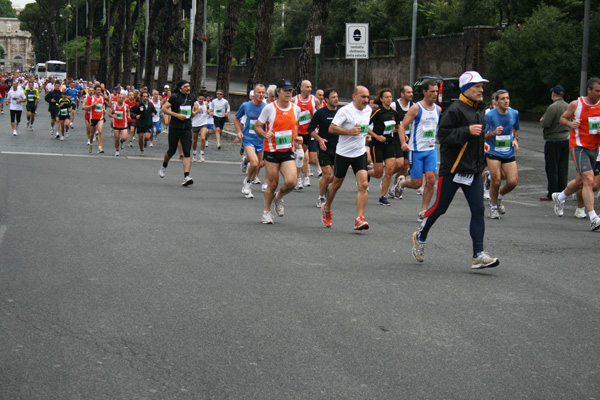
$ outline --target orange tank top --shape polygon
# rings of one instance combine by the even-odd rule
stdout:
[[[309,134],[308,129],[309,124],[315,111],[315,103],[313,95],[309,95],[308,100],[304,101],[301,100],[301,96],[297,94],[296,99],[296,103],[300,108],[301,111],[299,115],[298,122],[299,123],[298,134],[303,135]]]
[[[276,115],[272,125],[273,137],[264,140],[264,147],[266,151],[273,152],[284,152],[293,151],[293,144],[295,137],[296,116],[294,110],[294,105],[290,102],[290,108],[286,111],[281,110],[277,105],[275,101],[273,105],[276,111]],[[270,125],[268,129],[272,127]]]
[[[115,129],[125,129],[128,127],[127,118],[128,108],[126,104],[119,106],[118,103],[113,105],[113,110],[114,122],[113,124]]]
[[[572,147],[583,147],[588,149],[595,150],[600,144],[600,101],[593,105],[587,104],[583,97],[579,97],[577,107],[573,117],[581,120],[578,127],[571,130],[569,146]]]

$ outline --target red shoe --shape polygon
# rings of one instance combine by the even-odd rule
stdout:
[[[327,227],[331,227],[332,223],[332,215],[331,211],[326,211],[325,208],[325,204],[323,204],[321,208],[322,212],[322,220],[325,226]]]
[[[364,230],[369,229],[369,225],[367,221],[365,219],[363,215],[355,220],[355,225],[354,230]]]

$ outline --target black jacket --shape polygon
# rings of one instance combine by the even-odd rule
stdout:
[[[147,128],[152,126],[152,113],[156,114],[156,111],[152,103],[149,101],[146,107],[141,101],[131,108],[130,112],[133,118],[137,118],[135,117],[140,114],[140,118],[136,120],[136,127],[142,127]]]
[[[438,131],[438,138],[440,145],[440,156],[441,160],[439,174],[441,176],[450,175],[455,173],[470,174],[480,174],[484,168],[485,119],[485,105],[480,102],[474,103],[465,97],[461,95],[460,99],[451,104],[443,113],[440,120]],[[474,136],[469,133],[469,127],[473,124],[483,124],[482,133],[478,136]]]
[[[57,109],[59,103],[62,97],[62,92],[59,90],[52,90],[46,94],[45,99],[49,104],[49,111],[56,109]],[[52,99],[55,99],[55,103],[52,102]]]

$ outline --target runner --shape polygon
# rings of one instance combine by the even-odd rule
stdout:
[[[246,158],[248,162],[247,175],[244,179],[242,187],[242,192],[246,198],[253,198],[251,186],[257,176],[260,166],[263,161],[263,150],[264,142],[263,138],[258,136],[255,131],[255,126],[262,111],[266,106],[263,101],[266,90],[265,86],[261,84],[255,85],[252,100],[242,104],[238,110],[234,118],[234,123],[237,132],[237,136],[233,143],[242,142],[246,154]],[[244,125],[240,122],[246,116]]]
[[[214,126],[216,131],[217,145],[217,150],[221,149],[221,133],[229,114],[230,108],[229,102],[223,98],[223,91],[219,89],[216,93],[217,98],[212,101],[209,105],[209,113],[213,116],[214,120]]]
[[[46,94],[45,101],[49,103],[49,107],[48,110],[50,114],[51,121],[51,125],[50,129],[51,131],[51,135],[55,135],[58,140],[60,135],[59,130],[58,108],[57,106],[62,97],[62,93],[60,89],[60,81],[57,80],[54,84],[54,89]],[[55,129],[55,124],[56,126],[56,132]]]
[[[123,148],[128,136],[128,125],[127,121],[129,112],[128,106],[124,103],[125,97],[123,94],[119,93],[116,103],[109,108],[109,116],[113,124],[113,128],[115,151],[115,155],[116,157],[120,156],[119,150]]]
[[[36,89],[29,85],[24,93],[26,97],[27,123],[27,127],[34,131],[34,125],[36,112],[39,100],[39,93],[38,89]]]
[[[149,100],[149,94],[145,92],[142,93],[140,101],[133,106],[130,110],[130,115],[135,118],[135,125],[137,130],[139,147],[141,156],[144,156],[144,150],[148,145],[152,138],[152,119],[157,113],[153,105]]]
[[[584,206],[583,196],[582,193],[583,189],[581,187],[577,192],[576,196],[577,198],[577,209],[574,215],[577,218],[581,219],[585,219],[587,216]],[[596,192],[600,189],[600,150],[599,154],[596,160],[596,165],[594,170],[593,191]],[[596,198],[600,197],[600,192],[597,193]]]
[[[401,179],[395,191],[401,195],[405,188],[420,189],[423,183],[423,173],[425,177],[425,187],[423,193],[421,209],[418,215],[418,222],[422,222],[433,194],[438,166],[436,144],[436,136],[441,109],[436,103],[438,92],[438,84],[433,80],[427,80],[422,83],[424,99],[411,107],[403,119],[400,128],[400,132],[404,132],[408,126],[412,126],[408,144],[403,141],[405,137],[401,137],[402,149],[409,150],[410,179]]]
[[[373,169],[368,172],[370,176],[378,179],[383,177],[381,184],[381,192],[379,200],[379,204],[385,206],[391,206],[386,196],[396,165],[396,154],[393,142],[394,135],[396,135],[401,119],[397,111],[390,106],[393,100],[391,89],[385,88],[379,91],[377,98],[375,102],[379,107],[371,113],[370,122],[373,127],[368,131],[371,138],[371,158],[373,162]],[[384,173],[384,161],[385,163],[385,176]]]
[[[208,115],[206,106],[204,102],[205,98],[205,93],[201,93],[199,94],[192,110],[192,146],[193,152],[192,157],[192,161],[198,161],[205,162],[204,151],[204,144],[206,139],[207,119]],[[197,154],[197,144],[199,135],[201,140],[201,144],[200,155]]]
[[[504,196],[513,190],[518,185],[518,173],[515,155],[519,153],[518,138],[520,128],[518,111],[509,107],[510,101],[508,90],[498,90],[494,95],[496,102],[496,108],[486,113],[485,119],[486,123],[486,142],[491,147],[486,156],[491,179],[490,190],[490,208],[489,219],[499,219],[500,214],[504,215],[506,211],[502,200]],[[504,175],[507,182],[500,188],[501,180]]]
[[[354,227],[355,230],[365,230],[370,228],[364,217],[368,196],[367,152],[365,146],[365,139],[368,133],[369,121],[372,109],[369,105],[369,90],[363,86],[358,86],[354,89],[352,97],[353,102],[339,109],[334,118],[329,128],[329,133],[341,136],[336,147],[334,174],[333,180],[329,187],[329,192],[326,203],[322,207],[322,220],[326,227],[332,227],[332,204],[337,192],[341,188],[349,167],[352,166],[356,178],[358,189],[356,200],[357,206],[357,214]]]
[[[329,131],[330,125],[336,114],[338,109],[338,92],[334,89],[327,89],[324,94],[326,101],[326,106],[321,108],[315,112],[308,127],[308,130],[313,138],[318,142],[318,157],[322,172],[322,176],[319,185],[319,196],[316,204],[319,209],[326,203],[326,195],[328,187],[333,182],[333,171],[335,163],[336,152],[336,148],[338,141],[338,135],[331,134]]]
[[[398,199],[402,199],[402,193],[397,186],[401,178],[405,177],[409,171],[408,150],[403,150],[402,147],[401,136],[404,136],[405,143],[409,142],[412,125],[408,124],[404,132],[397,131],[393,138],[396,160],[396,164],[393,183],[390,186],[388,193],[388,197]],[[408,85],[404,85],[400,94],[400,98],[391,103],[391,107],[395,109],[398,112],[401,122],[408,111],[413,105],[413,91],[412,87]],[[399,191],[395,191],[397,187]]]
[[[152,142],[156,140],[158,135],[162,132],[161,119],[161,113],[162,103],[163,103],[157,90],[152,90],[152,96],[150,100],[152,103],[156,111],[156,115],[154,116],[152,121],[153,123],[153,135]]]
[[[72,108],[73,103],[71,99],[68,95],[66,91],[63,91],[61,99],[58,104],[58,115],[60,126],[61,131],[60,140],[64,141],[65,136],[68,137],[68,133],[70,125],[70,112]]]
[[[564,211],[564,203],[567,197],[576,192],[582,187],[582,195],[585,207],[589,217],[591,230],[594,231],[600,229],[600,219],[594,209],[594,196],[593,192],[594,172],[598,155],[598,147],[600,143],[600,78],[594,77],[587,80],[587,95],[571,102],[567,110],[560,118],[560,123],[571,128],[570,141],[569,145],[571,153],[577,172],[577,177],[568,183],[566,188],[561,193],[556,192],[552,194],[555,214],[561,218]]]
[[[194,95],[190,93],[190,85],[188,81],[183,80],[178,82],[172,95],[163,105],[161,113],[174,117],[171,121],[171,127],[168,137],[169,146],[164,158],[162,167],[159,170],[159,177],[164,178],[169,161],[176,152],[178,144],[181,141],[183,153],[183,159],[184,179],[181,186],[187,187],[193,184],[193,179],[190,175],[191,164],[190,149],[192,140],[191,121],[192,107],[194,103]]]
[[[10,88],[6,83],[4,79],[0,79],[0,102],[1,114],[4,114],[4,105],[6,98],[6,94],[10,89]]]
[[[256,133],[264,139],[263,145],[266,174],[265,182],[267,186],[264,192],[264,208],[262,218],[262,224],[274,224],[271,212],[271,204],[274,203],[275,211],[278,216],[283,217],[284,213],[283,197],[294,189],[296,177],[294,155],[294,145],[301,146],[303,140],[297,136],[298,128],[298,118],[301,110],[291,102],[293,86],[288,80],[282,79],[277,84],[277,100],[264,107],[254,127]],[[279,179],[279,172],[283,177],[284,181],[279,191],[275,192]]]
[[[461,94],[458,101],[451,104],[441,117],[438,132],[441,160],[436,202],[427,212],[417,232],[412,235],[413,246],[412,255],[419,262],[425,261],[425,244],[429,230],[440,216],[445,213],[459,188],[463,191],[471,211],[470,234],[473,244],[473,257],[470,269],[481,269],[499,266],[499,259],[490,257],[483,249],[484,233],[485,229],[483,195],[483,183],[482,176],[484,152],[488,150],[482,125],[485,121],[485,105],[482,101],[483,95],[483,83],[488,81],[475,71],[467,71],[460,76],[459,83]]]
[[[168,101],[172,94],[169,85],[165,85],[163,91],[164,89],[162,96],[162,102],[163,104]],[[164,130],[168,135],[169,129],[169,125],[171,120],[171,116],[162,112],[161,108],[161,113],[163,117]]]
[[[72,102],[72,104],[70,112],[70,116],[69,120],[70,122],[69,128],[72,129],[74,128],[73,121],[74,121],[77,104],[79,92],[75,87],[75,83],[76,82],[72,81],[69,83],[69,87],[65,91]]]
[[[133,147],[133,141],[135,137],[136,126],[135,121],[135,117],[129,113],[127,114],[128,120],[128,126],[129,132],[128,137],[129,143],[129,147]],[[137,105],[136,95],[134,91],[129,92],[126,101],[125,99],[125,104],[127,104],[129,110],[130,110]]]
[[[102,88],[98,83],[94,87],[94,91],[92,95],[88,97],[84,106],[83,107],[84,110],[89,110],[89,119],[90,129],[88,133],[89,145],[89,152],[92,153],[92,144],[94,140],[94,134],[96,130],[98,133],[98,153],[103,155],[104,151],[102,146],[103,144],[103,128],[104,120],[105,98],[102,93]]]
[[[309,169],[310,156],[309,151],[310,142],[312,138],[309,134],[308,130],[308,126],[316,110],[321,107],[321,102],[312,95],[312,83],[307,80],[303,80],[300,87],[301,93],[293,98],[293,103],[300,107],[301,111],[299,119],[299,129],[298,134],[303,140],[302,149],[304,153],[304,159],[301,168],[297,168],[297,182],[295,190],[302,190],[304,186],[310,186]],[[304,173],[305,178],[302,182],[302,173]]]
[[[11,122],[11,126],[13,130],[13,136],[17,136],[19,132],[17,132],[20,121],[23,108],[23,104],[27,101],[24,92],[18,86],[17,81],[14,81],[12,87],[6,95],[6,104],[9,105]]]

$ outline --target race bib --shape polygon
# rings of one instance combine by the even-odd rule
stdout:
[[[60,111],[60,115],[63,116],[67,116],[68,114],[68,109],[66,108],[62,108]]]
[[[35,101],[36,99],[36,95],[32,94],[29,94],[28,97],[28,101],[31,102]]]
[[[301,111],[299,115],[299,125],[305,125],[309,123],[310,123],[311,117],[309,109],[304,111]]]
[[[598,134],[598,130],[600,129],[600,117],[588,117],[589,134]]]
[[[392,135],[394,127],[396,124],[397,123],[393,120],[389,120],[391,121],[384,121],[385,126],[383,134],[386,135]]]
[[[103,105],[100,103],[99,103],[95,105],[94,110],[94,111],[98,112],[102,112],[103,110]]]
[[[258,120],[249,120],[249,134],[253,135],[257,135],[256,134],[254,130],[254,127],[257,121]]]
[[[434,139],[435,137],[435,132],[436,132],[435,128],[433,129],[423,129],[423,138],[428,139]]]
[[[360,135],[364,135],[363,136],[368,134],[369,125],[368,124],[360,125],[361,124],[357,125],[360,127]]]
[[[292,131],[290,130],[286,130],[284,131],[274,132],[275,138],[276,149],[279,150],[284,149],[288,149],[292,148]]]
[[[509,152],[511,147],[511,135],[498,135],[496,136],[495,145],[495,150],[499,152]]]
[[[123,115],[124,115],[123,111],[116,111],[115,114],[114,113],[116,119],[123,119]]]
[[[474,174],[461,174],[457,173],[452,180],[456,183],[465,185],[470,186],[472,183],[474,178]]]
[[[184,115],[186,119],[190,119],[191,117],[192,109],[190,105],[183,105],[181,106],[180,107],[180,113]]]

